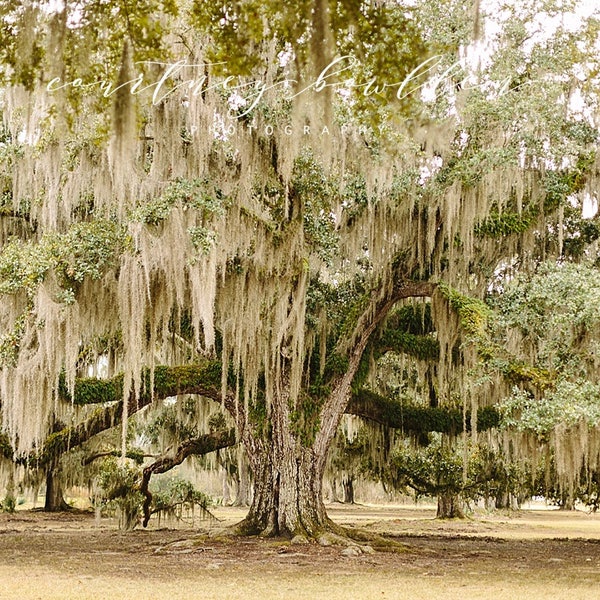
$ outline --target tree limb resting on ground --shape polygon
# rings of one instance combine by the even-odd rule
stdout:
[[[151,515],[150,508],[152,500],[152,494],[148,489],[151,476],[158,473],[164,473],[180,464],[188,457],[192,455],[203,455],[219,449],[235,445],[237,442],[234,428],[224,431],[212,432],[191,440],[188,440],[179,446],[174,453],[167,453],[156,460],[151,464],[144,468],[140,490],[145,497],[143,505],[144,518],[142,526],[146,527]]]

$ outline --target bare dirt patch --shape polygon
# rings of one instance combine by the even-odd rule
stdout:
[[[595,598],[600,582],[600,517],[579,512],[524,511],[515,515],[481,515],[467,521],[435,521],[432,509],[399,507],[331,506],[330,513],[335,520],[347,526],[385,535],[406,545],[404,551],[342,556],[343,547],[312,544],[294,545],[283,539],[232,539],[214,534],[224,525],[231,524],[244,515],[239,509],[219,509],[220,524],[204,522],[199,526],[213,535],[197,536],[199,528],[183,525],[137,530],[127,534],[119,532],[114,521],[97,519],[86,513],[50,515],[28,511],[0,516],[0,599],[170,599],[188,598],[217,599],[324,598],[331,600],[390,598],[504,599],[523,598]]]

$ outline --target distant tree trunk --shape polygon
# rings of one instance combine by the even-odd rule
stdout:
[[[63,489],[59,471],[56,469],[49,468],[46,475],[46,486],[44,511],[49,512],[57,512],[69,510],[70,506],[65,502]]]
[[[437,510],[437,518],[443,519],[458,518],[464,518],[463,503],[459,495],[457,494],[446,493],[438,495]]]
[[[243,452],[239,452],[238,456],[237,465],[235,472],[236,492],[236,496],[233,502],[233,506],[241,507],[250,506],[251,490],[251,486],[249,466]]]
[[[342,483],[344,491],[344,503],[350,504],[354,504],[355,500],[354,499],[354,488],[353,484],[354,480],[354,476],[348,475],[342,479]]]
[[[507,488],[502,485],[498,490],[496,494],[495,501],[495,509],[511,509],[510,500],[510,496],[509,492]]]
[[[330,501],[333,503],[339,503],[343,502],[340,499],[338,495],[338,491],[337,480],[336,478],[332,478],[330,482]]]
[[[228,506],[231,502],[230,490],[229,489],[228,475],[226,470],[224,468],[222,476],[222,502],[224,506]]]
[[[14,464],[10,467],[9,476],[6,488],[6,494],[3,500],[0,504],[4,512],[13,513],[16,507],[16,503],[14,479]]]
[[[574,500],[573,493],[568,490],[562,492],[561,497],[560,504],[559,506],[560,510],[574,510]]]

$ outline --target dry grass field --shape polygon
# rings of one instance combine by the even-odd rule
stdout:
[[[590,600],[597,597],[600,589],[600,515],[548,510],[525,510],[515,514],[479,514],[466,521],[436,521],[432,507],[386,506],[333,506],[329,509],[334,520],[356,530],[379,534],[403,545],[371,553],[368,547],[355,556],[344,556],[345,547],[314,544],[293,544],[283,539],[240,539],[222,534],[223,527],[233,524],[244,515],[239,509],[221,508],[215,512],[220,521],[191,524],[154,523],[149,529],[126,534],[119,532],[114,521],[96,518],[90,513],[48,514],[24,510],[11,515],[0,515],[0,600],[132,599],[141,600],[216,599],[223,600],[312,599],[340,600],[403,599],[509,600],[516,599]]]

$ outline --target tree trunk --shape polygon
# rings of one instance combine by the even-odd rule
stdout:
[[[350,339],[350,348],[345,347],[348,341],[345,337],[336,351],[348,359],[344,372],[334,376],[329,382],[331,392],[322,404],[317,421],[307,419],[299,429],[297,415],[290,397],[290,374],[283,371],[280,382],[274,386],[269,418],[270,430],[267,438],[261,437],[260,430],[252,433],[244,422],[239,427],[253,473],[254,493],[248,516],[238,527],[240,532],[250,534],[317,537],[324,531],[344,532],[342,528],[334,524],[326,514],[322,491],[327,456],[352,393],[352,383],[360,365],[362,356],[372,334],[400,298],[430,296],[435,286],[428,282],[415,282],[403,280],[394,283],[393,289],[382,297],[374,293],[373,301],[365,311]],[[231,415],[239,418],[235,411]]]
[[[559,507],[560,510],[567,510],[572,511],[575,507],[574,496],[572,491],[567,490],[562,492]]]
[[[59,512],[69,510],[70,506],[64,500],[63,488],[60,479],[60,475],[57,469],[49,468],[46,475],[46,486],[44,511],[49,512]]]
[[[354,489],[353,485],[354,479],[351,475],[343,478],[342,481],[344,493],[344,503],[350,504],[354,504]]]
[[[443,519],[458,518],[464,518],[463,505],[459,495],[448,493],[446,494],[442,494],[438,496],[437,511],[437,518]]]
[[[330,502],[335,503],[339,503],[343,502],[339,499],[337,488],[337,481],[334,477],[330,482]]]
[[[237,467],[235,472],[236,495],[232,506],[241,507],[250,506],[251,486],[249,468],[246,458],[242,452],[238,453]]]
[[[252,502],[247,517],[240,525],[240,531],[247,534],[278,535],[290,537],[300,535],[315,538],[321,531],[337,529],[327,516],[322,496],[322,488],[323,472],[318,469],[313,450],[296,443],[283,448],[266,444],[261,457],[254,457],[254,492]]]
[[[495,509],[511,509],[510,502],[510,495],[507,487],[502,486],[498,490],[496,494],[495,503]]]

